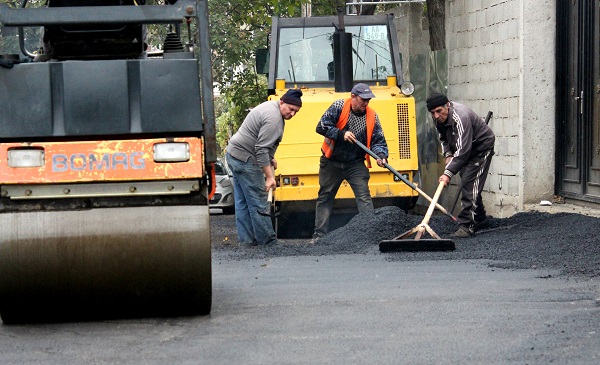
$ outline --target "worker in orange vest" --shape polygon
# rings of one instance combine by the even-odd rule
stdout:
[[[316,128],[316,132],[324,136],[325,140],[322,146],[322,155],[320,159],[319,180],[320,187],[316,204],[315,229],[311,243],[315,243],[328,233],[330,217],[335,197],[341,184],[345,180],[349,183],[355,196],[359,212],[367,212],[374,209],[368,185],[370,175],[368,170],[371,166],[369,156],[366,152],[354,143],[358,140],[363,143],[378,156],[377,164],[382,167],[387,163],[388,149],[384,134],[377,113],[368,106],[370,100],[375,97],[369,86],[363,83],[358,83],[352,88],[350,98],[336,100],[326,111],[321,118]]]

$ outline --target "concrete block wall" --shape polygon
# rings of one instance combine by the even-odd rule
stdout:
[[[554,112],[541,106],[554,106],[555,40],[555,3],[550,0],[446,0],[446,27],[449,58],[449,79],[447,92],[450,99],[466,104],[483,117],[491,110],[495,114],[490,124],[496,135],[495,155],[492,162],[483,197],[488,213],[498,217],[509,216],[523,209],[524,204],[537,202],[551,198],[554,187]]]
[[[557,35],[556,0],[545,0],[527,1],[523,0],[522,13],[525,20],[523,24],[522,58],[521,65],[523,76],[521,87],[522,141],[521,146],[523,153],[523,181],[520,192],[523,198],[523,203],[527,204],[539,202],[540,199],[551,200],[554,193],[556,145],[555,115],[556,93],[556,41]]]

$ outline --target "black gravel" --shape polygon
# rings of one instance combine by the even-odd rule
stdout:
[[[392,239],[419,225],[424,216],[407,213],[396,207],[384,207],[367,214],[358,214],[345,226],[333,231],[314,245],[310,245],[308,239],[286,240],[280,245],[271,247],[244,247],[237,244],[234,215],[212,215],[213,259],[246,259],[304,255],[317,256],[344,254],[385,255],[387,259],[396,261],[451,260],[485,259],[494,261],[489,264],[495,267],[518,269],[556,269],[563,275],[590,277],[600,276],[600,218],[571,213],[524,212],[516,214],[509,218],[490,218],[490,227],[469,238],[454,238],[450,235],[457,229],[455,223],[444,215],[433,215],[428,224],[442,239],[452,239],[456,245],[456,251],[436,251],[379,253],[379,242]],[[432,238],[426,233],[423,238]]]

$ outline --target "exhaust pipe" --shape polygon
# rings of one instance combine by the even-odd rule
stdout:
[[[334,47],[333,51],[334,59],[334,83],[336,92],[350,92],[353,86],[353,75],[352,52],[352,34],[345,32],[344,17],[343,13],[339,13],[339,25],[333,35],[333,43]]]

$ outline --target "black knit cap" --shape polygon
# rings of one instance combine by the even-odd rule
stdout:
[[[302,106],[302,102],[301,97],[303,94],[301,90],[299,89],[290,89],[279,99],[285,103],[301,107]]]
[[[428,110],[431,111],[436,108],[440,106],[442,106],[448,103],[449,101],[446,95],[439,93],[433,93],[426,99],[427,107]]]

